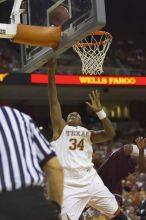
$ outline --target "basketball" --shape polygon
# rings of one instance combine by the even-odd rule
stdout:
[[[64,24],[69,18],[69,12],[67,8],[63,6],[59,6],[57,7],[50,13],[49,17],[51,25],[60,26]]]

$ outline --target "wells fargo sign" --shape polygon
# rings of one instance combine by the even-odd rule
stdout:
[[[76,76],[68,75],[70,76],[64,75],[56,75],[56,82],[57,84],[76,85],[99,85],[118,86],[146,86],[146,77],[125,76],[80,76]],[[34,84],[40,83],[45,84],[43,83],[48,83],[48,76],[44,74],[45,75],[39,74],[40,75],[34,74],[32,74],[31,77],[31,82]]]
[[[56,74],[56,83],[62,85],[83,85],[91,86],[89,85],[118,86],[146,86],[146,77],[136,76],[93,76],[73,75],[60,75]],[[48,74],[41,74],[35,73],[29,74],[17,73],[0,73],[0,83],[3,84],[13,84],[17,85],[24,84],[35,84],[33,85],[42,84],[48,84],[49,79]]]
[[[134,77],[116,77],[112,76],[114,77],[79,77],[80,83],[83,84],[91,84],[106,85],[135,85],[136,83],[136,78]]]

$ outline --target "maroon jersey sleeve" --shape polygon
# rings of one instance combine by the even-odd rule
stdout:
[[[111,155],[100,167],[98,170],[98,173],[102,179],[104,183],[109,189],[112,193],[114,193],[121,194],[122,190],[121,184],[121,180],[125,179],[127,176],[135,171],[135,166],[136,164],[133,158],[130,157],[125,155],[123,147],[111,154]]]

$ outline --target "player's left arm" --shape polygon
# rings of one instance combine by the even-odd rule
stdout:
[[[101,122],[103,126],[104,130],[96,131],[91,131],[91,139],[92,143],[102,143],[113,139],[115,135],[115,131],[110,120],[106,117],[106,118],[101,120]]]
[[[139,164],[139,168],[141,172],[146,172],[146,163],[144,155],[144,149],[146,145],[146,138],[141,137],[137,137],[135,141],[136,144],[139,150],[139,155],[138,160]]]
[[[58,138],[63,129],[66,124],[65,120],[63,119],[61,105],[59,101],[58,96],[56,84],[56,80],[55,75],[57,60],[54,58],[52,58],[49,62],[49,68],[48,66],[49,72],[49,86],[48,90],[49,104],[50,113],[51,121],[53,129],[53,139],[54,139]]]
[[[100,95],[98,91],[99,90],[94,90],[96,91],[93,91],[89,94],[90,102],[86,102],[87,105],[96,113],[98,118],[100,119],[103,126],[104,130],[96,131],[91,131],[91,139],[92,143],[101,143],[112,139],[115,135],[115,129],[113,127],[111,122],[104,111],[101,104],[100,99]]]

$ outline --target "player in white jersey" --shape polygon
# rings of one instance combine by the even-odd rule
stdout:
[[[78,220],[83,210],[87,204],[100,211],[110,218],[121,220],[127,220],[127,218],[121,211],[118,205],[114,196],[107,188],[93,167],[92,158],[92,144],[105,142],[113,138],[115,134],[114,129],[110,121],[107,117],[101,106],[99,94],[97,90],[92,92],[89,96],[91,102],[85,102],[97,115],[101,121],[104,129],[99,131],[90,131],[83,127],[80,115],[76,112],[70,113],[67,118],[67,122],[63,119],[62,114],[61,107],[57,96],[57,92],[55,80],[55,60],[52,60],[49,65],[49,91],[50,113],[53,129],[53,144],[55,148],[60,161],[64,168],[64,196],[62,208],[62,215],[61,213],[62,220]]]

